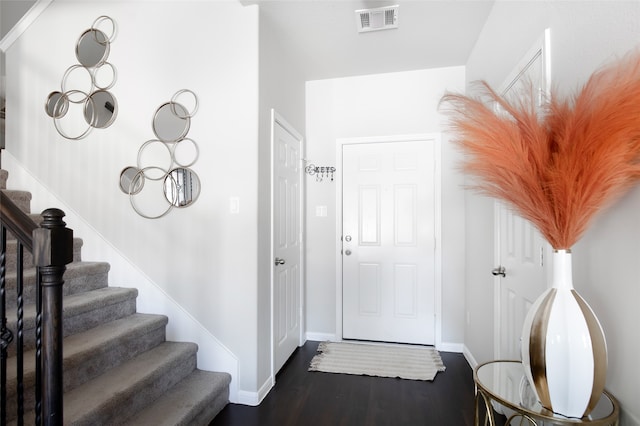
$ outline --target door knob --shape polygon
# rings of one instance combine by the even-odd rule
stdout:
[[[349,256],[352,253],[351,250],[347,249],[346,251],[345,249],[345,255]]]
[[[506,275],[506,271],[504,266],[499,266],[496,268],[492,269],[492,274],[495,276],[500,276],[505,277]]]
[[[276,266],[280,265],[284,265],[285,264],[285,260],[281,258],[276,257],[274,262]]]

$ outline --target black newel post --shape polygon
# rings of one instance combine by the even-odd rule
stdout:
[[[62,304],[63,288],[63,276],[67,264],[73,262],[73,231],[65,227],[66,223],[62,219],[65,215],[63,211],[58,209],[46,209],[42,214],[44,219],[40,228],[33,230],[34,263],[38,268],[41,279],[42,293],[42,420],[44,425],[63,425],[63,375],[62,371],[63,349]]]

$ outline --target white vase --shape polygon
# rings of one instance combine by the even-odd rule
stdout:
[[[607,363],[607,351],[605,338],[601,325],[590,307],[573,288],[572,275],[571,254],[570,250],[556,250],[553,255],[553,278],[551,286],[535,301],[525,319],[522,336],[522,361],[525,368],[525,373],[542,406],[558,414],[568,417],[581,418],[589,414],[599,400],[605,386]]]

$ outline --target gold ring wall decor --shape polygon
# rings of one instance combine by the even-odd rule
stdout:
[[[71,65],[65,72],[62,78],[60,91],[54,91],[49,94],[45,103],[45,112],[53,119],[55,128],[62,137],[72,140],[79,140],[86,136],[95,128],[103,129],[109,127],[114,122],[117,115],[118,105],[115,97],[109,90],[115,85],[117,74],[115,66],[107,61],[111,46],[116,34],[116,25],[112,18],[103,15],[97,18],[89,29],[85,30],[80,36],[76,44],[75,53],[78,64]],[[74,103],[80,107],[78,113],[66,115],[72,108]],[[83,87],[73,87],[75,82]],[[84,120],[78,120],[77,116],[81,116]]]

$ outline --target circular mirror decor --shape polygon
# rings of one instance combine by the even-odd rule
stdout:
[[[147,219],[155,219],[163,217],[173,208],[182,208],[193,204],[200,195],[201,186],[199,176],[188,167],[195,163],[199,156],[199,148],[195,141],[186,137],[190,127],[191,118],[198,110],[198,98],[192,90],[184,89],[175,93],[169,102],[162,104],[155,112],[152,122],[152,129],[157,138],[144,142],[138,151],[137,167],[127,167],[120,174],[120,189],[130,196],[130,203],[136,213]],[[157,163],[169,163],[165,169]],[[99,108],[100,103],[96,98],[95,102]],[[187,102],[188,108],[182,102]]]
[[[190,118],[186,109],[180,104],[171,102],[167,102],[159,107],[154,115],[152,126],[154,132],[157,138],[164,142],[175,142],[185,137],[189,130],[190,126]]]
[[[45,104],[45,112],[54,119],[54,126],[57,132],[66,139],[78,140],[88,135],[93,127],[103,129],[110,126],[115,120],[118,108],[116,99],[112,93],[108,91],[115,85],[117,74],[115,66],[107,61],[110,50],[110,45],[116,35],[116,24],[109,16],[98,16],[89,29],[83,32],[77,40],[75,51],[76,57],[79,63],[71,66],[65,71],[61,83],[61,91],[50,93]],[[68,114],[73,104],[85,104],[74,113]],[[63,126],[58,120],[68,115],[74,116],[78,118],[67,117]],[[98,27],[106,27],[107,33]],[[88,123],[87,129],[83,126]]]

